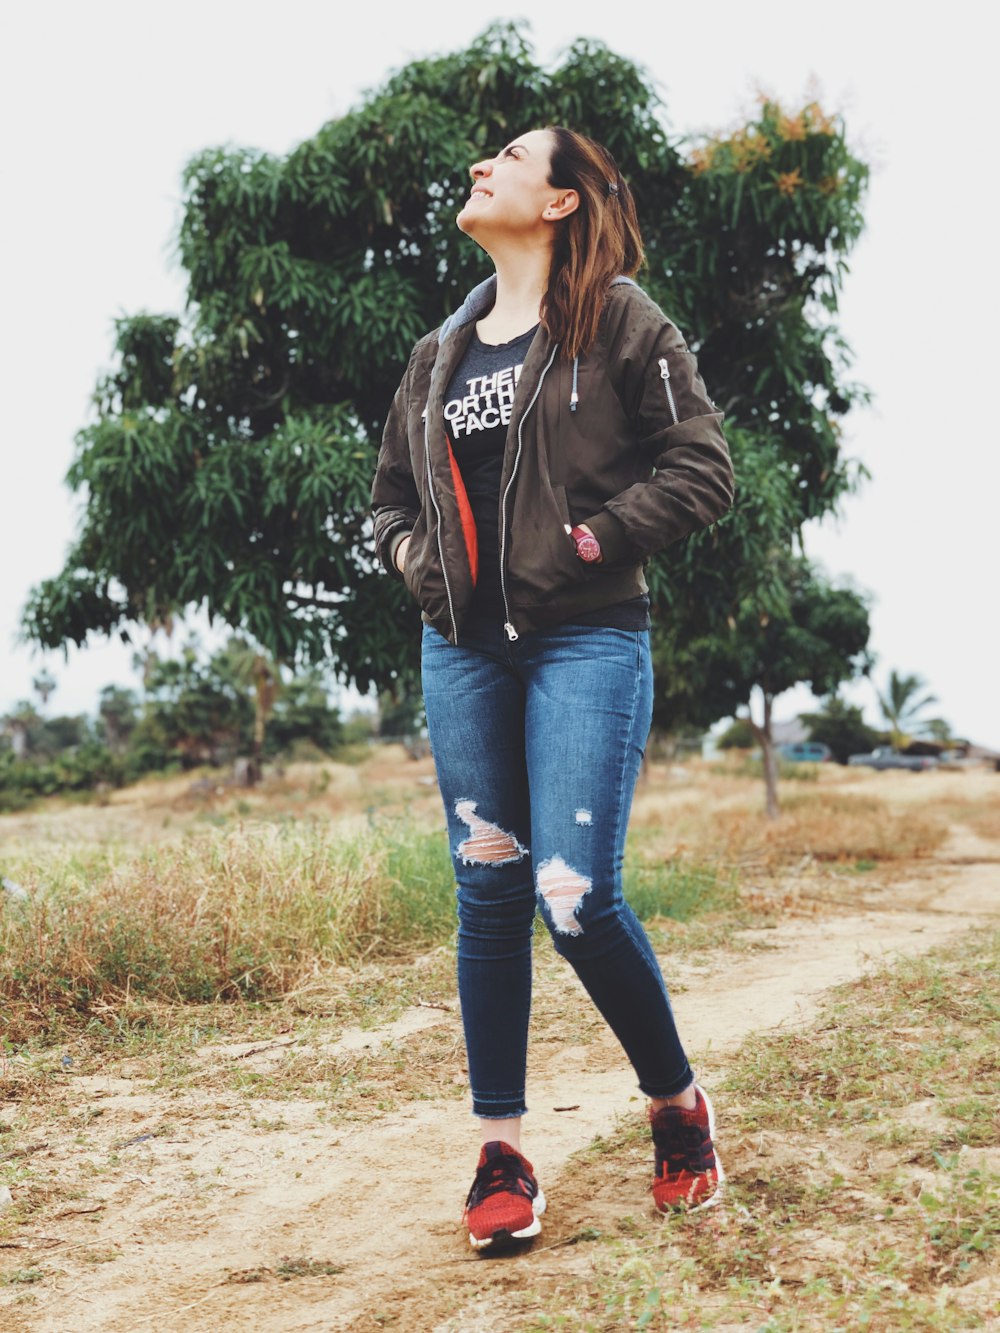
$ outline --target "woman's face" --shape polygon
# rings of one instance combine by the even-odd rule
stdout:
[[[558,189],[549,184],[551,155],[554,143],[553,135],[548,130],[533,130],[514,139],[493,158],[480,161],[471,166],[472,188],[469,197],[458,216],[457,224],[462,231],[478,240],[493,236],[521,234],[527,236],[536,231],[551,234],[551,223],[566,215],[576,204],[566,207],[566,196],[576,199],[575,192]]]

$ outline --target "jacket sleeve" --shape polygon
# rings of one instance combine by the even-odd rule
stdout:
[[[643,306],[635,315],[619,319],[619,332],[609,340],[609,370],[636,434],[640,451],[653,472],[649,480],[638,482],[612,498],[590,519],[583,520],[599,539],[605,561],[644,558],[718,519],[730,508],[734,497],[733,473],[728,448],[721,428],[722,416],[709,397],[695,359],[677,329],[643,293]]]
[[[394,561],[398,547],[415,526],[420,507],[419,493],[412,471],[407,430],[408,409],[414,358],[412,354],[406,372],[393,400],[384,431],[371,493],[371,502],[374,520],[374,541],[378,558],[388,572],[398,579],[403,579]]]

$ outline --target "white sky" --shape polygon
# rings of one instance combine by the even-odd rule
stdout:
[[[593,37],[646,66],[662,87],[672,130],[695,131],[732,125],[762,88],[792,105],[817,92],[825,107],[844,113],[854,145],[874,165],[865,235],[856,251],[843,300],[841,327],[856,353],[855,376],[875,391],[875,406],[848,419],[847,446],[873,473],[862,494],[846,504],[843,520],[811,533],[807,549],[834,574],[848,574],[875,595],[872,641],[881,681],[892,667],[924,676],[956,732],[1000,749],[996,597],[986,572],[997,565],[995,520],[1000,472],[989,390],[996,358],[997,245],[987,146],[994,121],[992,44],[978,6],[959,0],[926,24],[919,10],[853,0],[815,9],[785,0],[764,7],[711,1],[688,7],[579,0],[571,6],[535,5],[532,30],[538,56],[547,62],[578,36]],[[492,20],[517,14],[449,1],[350,7],[291,0],[281,6],[256,0],[176,0],[168,7],[104,0],[62,3],[6,11],[0,96],[4,141],[2,373],[4,382],[3,454],[6,476],[0,520],[0,652],[0,713],[28,694],[43,663],[58,680],[50,711],[91,711],[104,683],[134,684],[130,648],[96,643],[81,653],[34,655],[12,643],[28,588],[58,571],[74,529],[75,503],[62,483],[97,375],[109,365],[114,316],[139,311],[180,312],[185,283],[169,257],[180,214],[180,177],[185,160],[205,147],[229,142],[284,153],[409,59],[463,48]],[[810,706],[806,690],[780,700],[779,718]],[[871,686],[863,682],[851,694],[875,721]]]

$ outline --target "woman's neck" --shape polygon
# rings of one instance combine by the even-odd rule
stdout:
[[[489,343],[507,342],[534,326],[539,320],[541,303],[547,289],[551,260],[551,249],[518,250],[510,255],[493,255],[497,277],[496,300],[490,312],[477,322],[477,332],[482,340]]]

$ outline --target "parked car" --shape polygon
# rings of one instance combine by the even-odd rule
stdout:
[[[869,754],[858,754],[849,756],[848,764],[854,766],[867,766],[878,770],[895,769],[905,769],[915,771],[921,771],[936,768],[938,764],[937,757],[929,755],[908,755],[900,753],[887,746],[878,747]]]
[[[788,743],[777,746],[780,758],[795,762],[831,762],[834,757],[830,747],[823,743],[808,741],[810,742]]]

